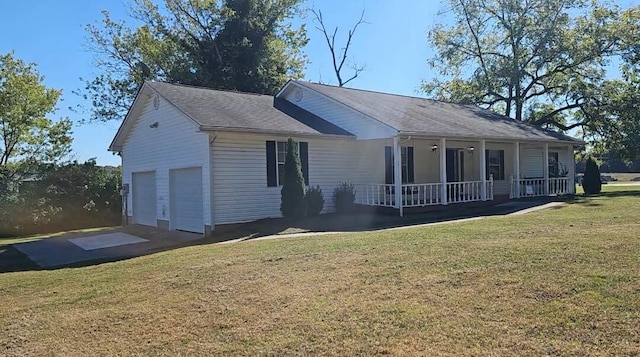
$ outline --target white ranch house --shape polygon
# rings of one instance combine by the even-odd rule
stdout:
[[[215,226],[280,216],[280,176],[284,162],[286,140],[291,137],[298,142],[306,184],[321,186],[325,197],[325,212],[333,211],[331,193],[339,183],[349,181],[356,186],[358,204],[397,210],[399,214],[417,207],[440,206],[532,196],[574,194],[574,150],[583,143],[574,138],[528,125],[474,106],[458,105],[419,98],[294,81],[289,81],[275,97],[146,81],[108,149],[121,154],[128,222],[164,228],[209,234]]]

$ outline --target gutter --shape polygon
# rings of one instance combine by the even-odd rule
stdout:
[[[295,132],[274,130],[251,129],[243,128],[218,127],[214,126],[209,126],[201,125],[198,129],[202,132],[213,132],[211,131],[220,132],[240,133],[255,134],[279,135],[290,136],[304,137],[315,138],[338,139],[343,139],[356,140],[356,136],[352,135],[325,134],[319,133],[318,134],[310,133]]]
[[[557,142],[555,143],[573,144],[580,147],[585,145],[584,141],[576,139],[572,140],[552,139],[554,138],[546,139],[542,138],[538,139],[519,139],[515,138],[495,137],[476,137],[454,134],[432,134],[421,132],[412,132],[402,131],[397,134],[403,136],[416,136],[426,138],[431,138],[435,139],[444,138],[448,139],[479,140],[497,141],[501,142],[508,141],[529,142],[542,143],[546,142],[548,143]]]

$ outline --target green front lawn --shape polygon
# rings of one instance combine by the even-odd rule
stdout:
[[[83,268],[0,274],[0,353],[10,355],[339,355],[636,355],[640,349],[640,187],[628,187],[596,197],[579,198],[563,206],[519,216],[495,217],[463,223],[390,231],[244,242],[235,244],[194,246],[118,262]]]

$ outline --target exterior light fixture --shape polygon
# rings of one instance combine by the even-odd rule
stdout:
[[[469,146],[467,150],[471,153],[473,153],[475,149],[474,146]]]
[[[437,144],[433,144],[435,145],[432,145],[431,149],[433,150],[431,151],[436,151],[438,149],[438,145]]]

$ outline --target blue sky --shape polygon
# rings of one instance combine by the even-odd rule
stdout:
[[[433,54],[426,41],[426,34],[436,21],[442,20],[436,13],[443,8],[437,0],[309,0],[307,4],[323,11],[327,28],[339,27],[339,40],[345,39],[347,31],[365,8],[365,20],[369,23],[359,28],[350,51],[355,61],[365,65],[366,69],[357,79],[350,83],[351,87],[415,96],[421,81],[432,76],[427,61]],[[94,55],[87,49],[85,25],[101,20],[101,10],[107,10],[114,19],[126,19],[128,12],[128,2],[124,0],[96,1],[80,0],[21,0],[17,1],[3,1],[0,13],[0,53],[15,51],[15,56],[29,62],[36,63],[48,86],[63,90],[63,100],[58,104],[59,110],[53,117],[68,117],[77,122],[84,118],[84,114],[73,112],[66,108],[84,104],[81,98],[71,92],[84,87],[80,78],[92,78],[98,71],[92,66]],[[100,165],[120,165],[120,158],[107,152],[107,148],[120,123],[112,122],[104,124],[74,125],[73,158],[82,161],[95,157]],[[335,83],[331,60],[322,35],[311,21],[311,17],[306,18],[310,42],[305,49],[310,61],[306,69],[306,80]],[[624,8],[639,4],[640,0],[617,0],[618,4]]]

